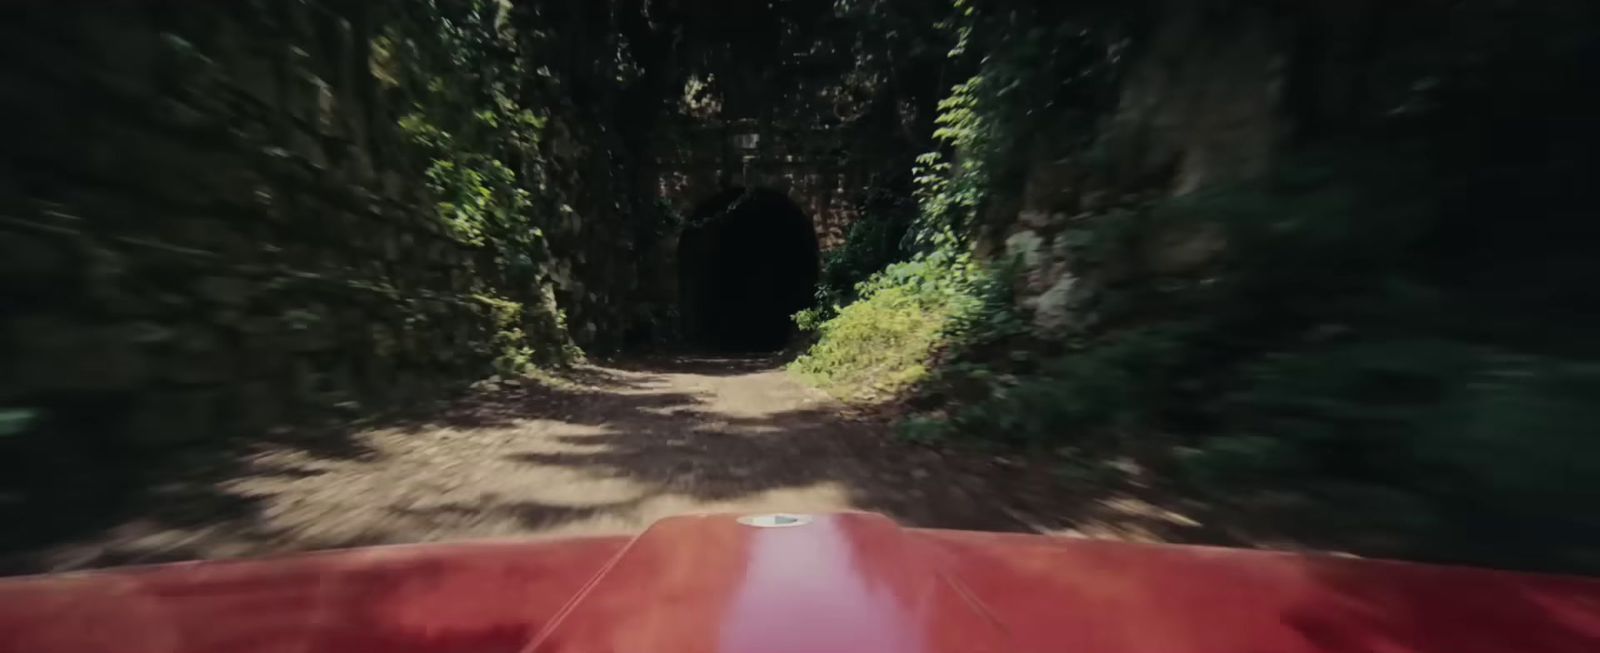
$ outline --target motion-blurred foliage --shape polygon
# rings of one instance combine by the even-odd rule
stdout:
[[[1598,130],[1567,118],[1600,110],[1592,85],[1597,48],[1592,12],[1572,2],[1540,7],[1468,3],[1438,32],[1420,33],[1415,78],[1385,112],[1339,130],[1309,123],[1267,173],[1174,195],[1116,175],[1103,135],[1114,123],[1116,90],[1151,33],[1134,13],[1042,9],[1023,2],[960,3],[941,25],[957,34],[952,68],[973,71],[939,106],[938,150],[919,159],[921,212],[912,234],[922,253],[871,278],[858,299],[818,328],[823,337],[797,366],[841,393],[875,399],[887,389],[864,381],[891,350],[897,390],[920,412],[902,425],[905,437],[920,441],[972,439],[1141,459],[1175,483],[1233,509],[1287,504],[1353,543],[1374,530],[1406,541],[1379,552],[1439,554],[1522,565],[1600,566],[1600,522],[1589,508],[1600,495],[1600,354],[1589,335],[1595,323],[1593,230],[1580,215],[1592,204]],[[1124,198],[1053,218],[1042,238],[1068,269],[1046,272],[1035,253],[996,246],[998,236],[1013,232],[1027,167],[1038,163],[1041,134],[1048,157],[1078,165],[1085,183]],[[1045,327],[1035,316],[1049,296],[1027,287],[1045,275],[1059,275],[1069,322]],[[882,343],[866,324],[931,324]],[[1285,112],[1293,115],[1295,95],[1312,73],[1290,66]],[[941,278],[936,301],[923,301],[928,278]],[[1396,9],[1397,24],[1415,17]]]

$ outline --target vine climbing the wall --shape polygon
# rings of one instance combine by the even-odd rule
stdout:
[[[418,3],[405,5],[375,42],[373,63],[379,79],[402,107],[396,125],[412,157],[419,161],[426,192],[439,222],[463,242],[488,249],[510,285],[527,289],[525,297],[502,297],[480,279],[475,290],[498,326],[496,363],[505,373],[534,364],[571,361],[575,350],[566,331],[565,314],[550,292],[552,256],[547,231],[567,220],[572,211],[567,194],[557,178],[559,163],[551,156],[547,133],[558,96],[549,70],[531,65],[542,32],[518,29],[507,5],[489,0],[458,3]]]

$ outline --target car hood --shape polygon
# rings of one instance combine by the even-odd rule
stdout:
[[[639,536],[379,547],[237,562],[198,562],[0,581],[0,641],[16,652],[140,651],[508,653],[900,653],[999,651],[1087,651],[1107,653],[1410,651],[1452,653],[1600,651],[1600,580],[1414,564],[1203,547],[1135,544],[1026,535],[904,529],[878,514],[849,513],[746,518],[725,514],[664,519]]]

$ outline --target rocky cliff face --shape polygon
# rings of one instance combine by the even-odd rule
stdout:
[[[1006,231],[1005,253],[1021,256],[1025,264],[1024,305],[1031,309],[1042,332],[1058,333],[1092,324],[1096,314],[1085,304],[1108,285],[1136,276],[1173,277],[1200,273],[1228,249],[1225,236],[1216,224],[1157,224],[1146,216],[1148,206],[1202,191],[1255,181],[1309,145],[1325,145],[1415,101],[1413,86],[1421,76],[1414,42],[1385,42],[1384,23],[1395,12],[1373,3],[1316,4],[1292,9],[1248,0],[1209,2],[1172,0],[1157,4],[1122,69],[1115,102],[1099,126],[1090,152],[1042,145],[1028,168],[1014,223]],[[1073,255],[1090,233],[1115,224],[1126,225],[1125,254],[1108,261],[1082,261]]]

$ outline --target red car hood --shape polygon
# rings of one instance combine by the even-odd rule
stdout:
[[[1148,545],[1016,535],[902,529],[883,517],[866,514],[821,515],[776,527],[747,526],[730,515],[667,518],[636,538],[591,538],[552,541],[379,547],[243,562],[202,562],[0,581],[0,651],[39,653],[98,651],[143,652],[689,653],[910,653],[956,651],[1077,651],[1103,653],[1291,653],[1317,651],[1478,653],[1600,651],[1600,580],[1201,547]]]

